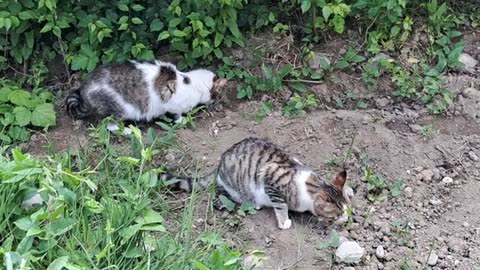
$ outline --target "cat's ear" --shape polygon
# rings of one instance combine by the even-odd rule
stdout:
[[[332,182],[333,185],[338,187],[342,189],[346,181],[347,173],[344,169],[343,171],[339,172],[335,177]]]

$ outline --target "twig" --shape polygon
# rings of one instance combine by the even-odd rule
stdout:
[[[277,268],[280,270],[284,270],[294,267],[303,260],[303,257],[301,257],[291,264],[283,267]]]
[[[351,154],[351,152],[357,133],[357,131],[355,131],[348,149],[343,162],[343,166],[344,168],[346,167],[346,163]]]
[[[307,80],[301,79],[297,79],[295,80],[282,80],[285,82],[299,82],[313,84],[321,84],[325,82],[320,81]]]
[[[428,255],[423,266],[423,269],[427,269],[427,267],[428,261],[431,255],[435,245],[436,241],[436,239],[434,239],[430,247]]]

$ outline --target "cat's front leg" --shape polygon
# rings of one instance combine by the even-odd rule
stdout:
[[[269,197],[272,203],[278,224],[279,229],[289,229],[292,225],[292,221],[289,219],[288,214],[288,205],[285,200],[284,196],[278,192],[278,190],[272,187],[265,187],[265,192]]]

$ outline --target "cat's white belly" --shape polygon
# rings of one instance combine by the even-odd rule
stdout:
[[[255,202],[256,206],[260,207],[264,207],[264,206],[268,207],[272,207],[272,202],[269,197],[266,193],[263,186],[259,187],[255,187],[254,183],[253,182],[250,186],[250,189],[253,195]]]

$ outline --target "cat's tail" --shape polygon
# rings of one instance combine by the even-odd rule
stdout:
[[[65,104],[67,112],[73,117],[77,119],[82,119],[88,117],[90,114],[90,110],[89,106],[85,103],[80,93],[80,89],[77,89],[73,91],[66,97]]]
[[[182,190],[187,192],[191,192],[194,190],[202,190],[206,188],[214,182],[217,174],[217,170],[214,171],[202,177],[197,177],[197,178],[185,176],[179,176],[166,173],[159,176],[163,180],[166,185],[173,190]]]

